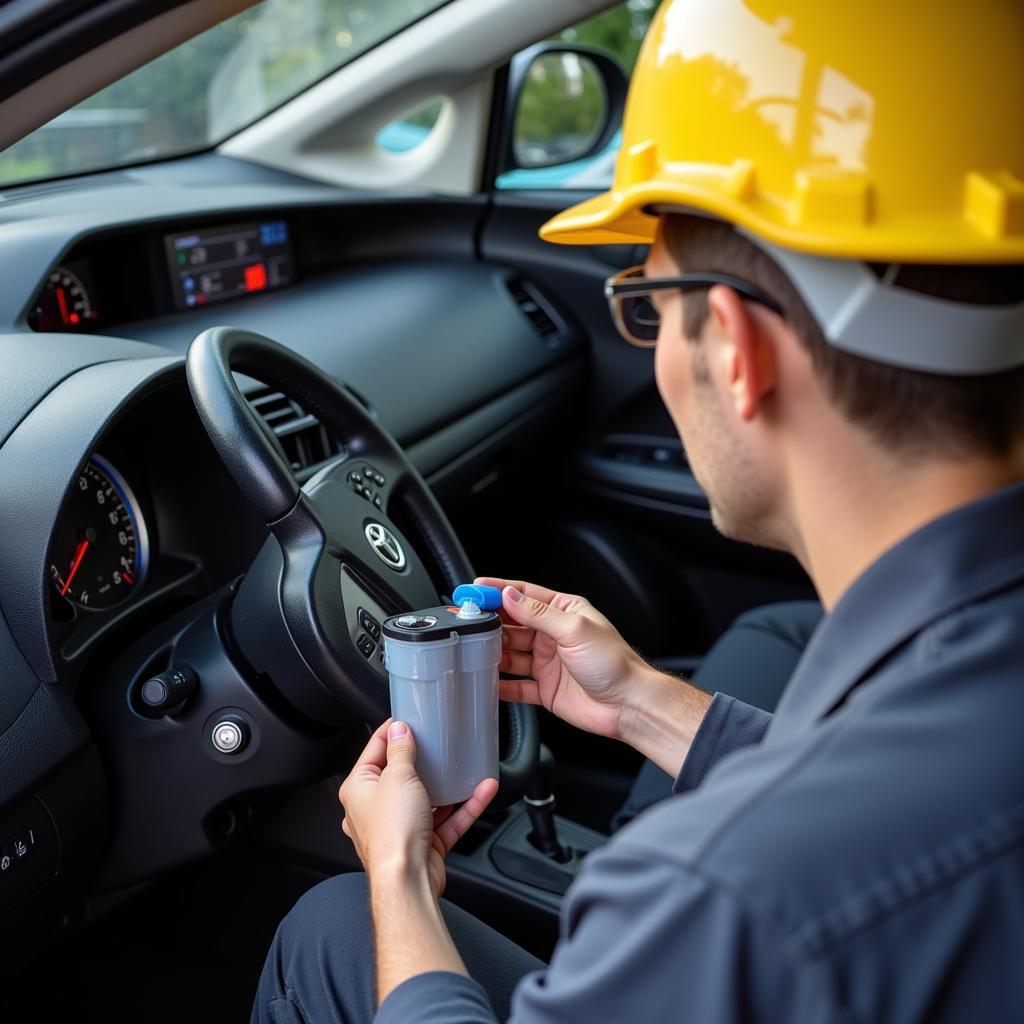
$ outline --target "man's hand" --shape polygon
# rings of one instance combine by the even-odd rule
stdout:
[[[486,808],[497,792],[497,780],[483,780],[470,798],[457,809],[442,807],[432,811],[427,793],[415,770],[415,740],[407,724],[389,720],[377,729],[339,790],[339,799],[346,811],[342,829],[352,840],[371,882],[378,873],[427,878],[436,897],[441,896],[445,883],[444,857]]]
[[[496,779],[483,780],[470,798],[456,810],[446,806],[432,811],[427,793],[415,770],[416,743],[407,724],[388,720],[377,729],[338,792],[345,814],[342,829],[351,838],[369,878],[374,929],[378,1005],[405,980],[427,971],[467,972],[443,921],[438,900],[445,886],[444,857],[487,806],[498,788]]]
[[[481,577],[476,583],[503,588],[503,651],[500,667],[503,672],[532,678],[524,681],[502,680],[499,686],[501,699],[538,704],[581,729],[612,738],[623,739],[623,715],[636,693],[638,679],[653,671],[618,633],[614,626],[583,597],[559,593],[531,583]]]
[[[583,597],[559,593],[529,582],[480,577],[475,583],[502,588],[503,652],[500,667],[503,672],[530,678],[523,680],[500,680],[500,696],[504,700],[538,704],[566,721],[589,732],[627,742],[675,776],[711,698],[702,691],[652,668],[628,645],[611,623]]]

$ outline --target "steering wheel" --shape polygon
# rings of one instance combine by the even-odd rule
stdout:
[[[337,726],[355,714],[373,728],[390,714],[387,677],[379,644],[369,645],[380,616],[439,604],[459,583],[471,581],[474,575],[466,554],[437,500],[397,442],[354,398],[307,359],[269,339],[239,328],[215,327],[196,336],[187,353],[187,381],[200,418],[216,450],[247,501],[268,526],[271,534],[238,588],[229,615],[230,640],[242,661],[286,699],[290,711],[315,726]],[[277,440],[245,400],[232,373],[248,374],[292,397],[342,444],[342,454],[300,488]],[[503,752],[498,800],[504,807],[523,795],[539,757],[539,734],[533,707],[502,702]]]

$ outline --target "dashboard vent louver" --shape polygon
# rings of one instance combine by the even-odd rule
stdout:
[[[262,387],[246,396],[250,405],[276,436],[297,479],[301,482],[311,476],[325,463],[336,457],[341,451],[341,447],[316,418],[306,412],[298,403],[279,392]]]
[[[564,330],[555,320],[546,305],[531,285],[521,278],[513,278],[508,281],[508,287],[513,299],[541,337],[550,344],[555,344]]]

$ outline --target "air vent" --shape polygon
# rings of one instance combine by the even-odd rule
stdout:
[[[533,287],[523,279],[513,278],[508,281],[508,288],[514,300],[537,332],[544,340],[553,345],[559,342],[564,330],[555,320],[545,303]]]
[[[248,394],[247,399],[250,405],[270,428],[278,439],[295,476],[301,482],[311,476],[325,463],[337,456],[341,451],[341,447],[316,418],[306,412],[298,403],[279,392],[264,387]]]

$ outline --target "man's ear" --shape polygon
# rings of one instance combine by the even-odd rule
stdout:
[[[725,364],[726,381],[737,415],[744,420],[752,420],[764,399],[774,391],[777,378],[777,356],[774,339],[759,318],[755,316],[734,290],[717,284],[708,293],[708,306],[711,320],[717,334],[720,352]]]

